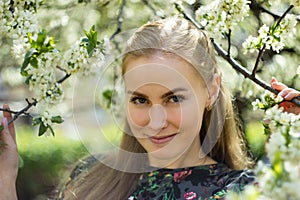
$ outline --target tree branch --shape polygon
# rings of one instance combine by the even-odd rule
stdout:
[[[162,19],[166,18],[166,16],[157,11],[149,2],[148,0],[142,0],[142,1],[154,14],[155,15]]]
[[[118,15],[117,20],[117,27],[114,33],[111,35],[110,40],[114,39],[114,38],[117,34],[121,32],[122,28],[123,18],[123,12],[124,8],[126,5],[126,0],[122,0],[121,6],[120,6]]]
[[[33,106],[37,106],[35,105],[39,102],[37,100],[33,98],[31,103],[26,97],[25,101],[27,102],[27,106],[22,109],[19,111],[14,111],[6,109],[4,109],[0,108],[0,111],[4,111],[9,112],[15,115],[13,117],[12,119],[8,121],[8,124],[12,123],[14,121],[21,115],[25,115],[30,116],[30,114],[26,112]]]
[[[251,0],[250,6],[251,10],[256,10],[264,12],[270,15],[276,19],[280,18],[280,15],[278,15],[270,11],[265,8],[260,4],[255,1],[256,0]],[[300,21],[299,17],[298,19],[297,17],[297,21]],[[292,6],[294,6],[293,4]]]
[[[280,18],[280,16],[276,14],[275,14],[270,11],[266,9],[260,4],[255,1],[256,0],[251,0],[250,6],[251,10],[260,11],[264,12],[270,15],[276,19]]]
[[[252,81],[266,90],[267,90],[277,95],[280,92],[273,88],[268,84],[262,80],[254,76],[252,76],[251,72],[246,69],[246,68],[242,66],[234,59],[218,44],[212,39],[213,40],[211,40],[213,44],[215,49],[219,55],[223,58],[238,72],[242,74],[245,78],[249,78]],[[183,14],[184,18],[188,20],[194,24],[198,29],[201,29],[200,25],[192,18],[189,14],[185,13],[179,4],[175,3],[175,6],[178,11],[182,14]],[[291,100],[295,105],[300,106],[300,100],[297,98],[295,98]],[[282,20],[279,20],[279,24],[280,22]]]
[[[64,77],[57,81],[57,83],[61,84],[62,83],[72,75],[67,73],[66,73]]]
[[[230,56],[231,44],[231,29],[229,29],[229,33],[227,34],[225,35],[227,35],[228,47],[227,52],[228,56]]]
[[[255,64],[252,71],[252,76],[256,76],[255,75],[258,69],[258,66],[262,56],[263,56],[264,52],[266,48],[266,47],[265,43],[262,48],[261,50],[260,48],[258,55],[256,59]]]

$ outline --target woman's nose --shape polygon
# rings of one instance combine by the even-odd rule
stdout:
[[[167,114],[165,109],[162,105],[158,104],[153,104],[155,105],[152,105],[149,111],[149,115],[150,119],[149,124],[149,128],[150,128],[155,131],[158,131],[163,128],[167,126]]]

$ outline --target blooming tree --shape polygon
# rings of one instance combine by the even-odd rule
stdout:
[[[258,0],[220,0],[206,1],[192,0],[163,2],[141,0],[141,3],[153,13],[152,18],[160,18],[170,15],[179,14],[191,21],[200,29],[204,29],[209,32],[218,55],[228,62],[231,67],[243,76],[245,91],[255,91],[249,95],[256,97],[255,89],[248,89],[258,86],[273,93],[267,93],[253,103],[254,109],[263,109],[265,113],[263,123],[269,139],[266,145],[266,154],[270,161],[269,165],[259,160],[255,171],[257,175],[258,185],[246,188],[244,193],[240,194],[231,193],[227,199],[300,199],[296,189],[300,184],[300,166],[298,165],[300,156],[300,116],[284,112],[278,105],[284,100],[275,96],[279,93],[258,77],[266,78],[266,75],[260,72],[268,66],[269,73],[275,66],[261,65],[264,56],[272,56],[278,64],[287,63],[288,59],[279,54],[300,50],[294,47],[290,39],[297,37],[300,4],[299,0],[264,1]],[[52,108],[64,100],[64,90],[62,85],[69,77],[78,75],[87,76],[100,72],[106,56],[111,48],[110,43],[116,35],[122,32],[124,17],[130,17],[130,7],[125,9],[127,0],[121,1],[116,19],[117,28],[112,34],[110,38],[105,37],[99,41],[95,25],[91,27],[89,31],[84,31],[85,35],[66,50],[62,51],[56,48],[55,41],[39,24],[37,13],[44,2],[37,0],[0,0],[0,34],[7,37],[12,41],[11,51],[20,64],[20,72],[29,88],[36,95],[32,100],[26,99],[27,106],[19,111],[10,111],[15,115],[10,123],[22,115],[28,115],[33,117],[33,124],[39,126],[39,136],[49,131],[54,134],[52,123],[63,123],[62,117],[53,112]],[[250,17],[257,19],[251,21],[256,24],[250,34],[245,34],[245,29],[241,28],[247,23]],[[111,101],[112,91],[107,90],[103,93],[104,99]],[[38,106],[38,115],[32,116],[29,110],[34,106]],[[166,8],[173,4],[175,9],[169,10],[158,9],[160,6]],[[300,72],[299,63],[294,67],[295,75]],[[278,4],[282,5],[280,10],[272,11]],[[291,100],[299,106],[299,99]],[[234,38],[241,38],[242,42],[236,42]],[[223,47],[228,47],[225,51]],[[239,47],[244,49],[239,51]],[[253,67],[248,66],[253,63]],[[0,130],[4,127],[0,126]]]
[[[63,123],[62,117],[53,113],[51,108],[62,102],[64,92],[62,86],[63,82],[72,75],[80,74],[86,76],[96,72],[104,61],[106,50],[109,44],[107,37],[98,42],[97,33],[94,26],[89,31],[85,31],[85,36],[77,41],[69,50],[62,52],[55,48],[54,38],[48,35],[45,29],[40,30],[36,14],[40,1],[33,0],[25,1],[12,1],[0,0],[1,10],[1,19],[0,23],[1,29],[1,33],[9,36],[13,42],[12,51],[16,58],[20,60],[22,64],[20,70],[21,75],[26,78],[26,83],[36,96],[32,101],[27,100],[28,106],[16,113],[13,119],[10,123],[20,115],[25,114],[29,114],[27,110],[33,106],[38,105],[39,115],[33,117],[33,125],[39,125],[39,136],[49,131],[54,134],[52,123]],[[58,80],[58,70],[63,72],[64,76]],[[1,125],[0,129],[4,128]]]

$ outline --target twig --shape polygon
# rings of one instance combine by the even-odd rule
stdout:
[[[277,91],[262,80],[256,77],[254,77],[252,76],[250,71],[249,71],[244,67],[239,64],[236,60],[229,56],[225,50],[218,44],[217,44],[213,39],[211,40],[213,44],[215,49],[221,57],[222,57],[237,71],[242,74],[245,78],[249,78],[250,79],[257,84],[263,88],[272,92],[276,94],[278,94],[278,91]]]
[[[14,5],[14,1],[12,0],[10,0],[10,4],[9,11],[13,14],[15,12]]]
[[[65,72],[67,75],[67,70],[59,66],[57,66],[55,67],[61,71]]]
[[[258,10],[266,13],[270,15],[276,19],[280,18],[280,15],[278,15],[270,11],[265,8],[260,4],[255,1],[256,0],[251,0],[250,6],[251,10]],[[300,21],[299,17],[298,19],[297,17],[297,21]]]
[[[124,8],[126,5],[126,0],[122,0],[122,1],[121,5],[119,9],[120,9],[118,14],[117,21],[117,28],[113,34],[111,35],[110,40],[114,39],[114,38],[117,34],[121,32],[122,28],[123,18],[123,12]]]
[[[276,90],[262,80],[254,76],[252,76],[251,72],[246,69],[246,68],[242,66],[234,59],[229,55],[228,54],[224,49],[212,39],[213,40],[211,40],[213,44],[215,49],[219,55],[225,59],[236,71],[240,73],[246,78],[248,78],[258,85],[267,90],[277,95],[280,92]],[[200,25],[188,14],[184,12],[182,8],[176,3],[175,2],[175,6],[180,13],[183,14],[184,18],[185,18],[190,21],[199,29],[201,29]],[[300,106],[300,100],[297,98],[295,98],[291,100],[295,105]]]
[[[148,0],[142,0],[142,1],[154,14],[155,15],[162,19],[166,18],[166,16],[157,11],[149,2]]]
[[[0,108],[0,111],[8,112],[14,114],[16,114],[20,112],[18,111],[12,111],[14,110]],[[23,115],[28,116],[32,117],[31,116],[31,114],[27,112],[23,113]]]
[[[8,125],[9,124],[16,120],[20,115],[23,115],[32,116],[28,113],[26,112],[33,106],[37,106],[35,105],[39,102],[34,98],[33,97],[32,102],[30,102],[26,97],[25,101],[27,102],[27,106],[22,109],[19,111],[14,111],[6,109],[4,109],[0,108],[0,111],[4,111],[9,112],[15,115],[13,117],[12,119],[8,121]]]
[[[227,34],[225,35],[227,35],[228,47],[227,52],[228,56],[230,56],[231,44],[231,29],[229,29],[229,33]]]
[[[252,71],[252,76],[255,76],[256,72],[257,72],[258,66],[262,56],[263,56],[263,54],[266,48],[266,44],[264,44],[262,48],[262,49],[259,50],[259,53],[255,63],[254,67]],[[275,21],[275,25],[274,30],[276,30],[278,26],[279,26],[281,22],[285,17],[288,13],[289,12],[293,9],[294,6],[292,4],[278,20],[276,23]]]
[[[64,77],[57,81],[57,83],[61,84],[63,82],[71,76],[71,74],[67,73],[66,73]]]
[[[264,52],[266,48],[266,44],[263,45],[263,46],[259,51],[258,55],[256,59],[255,64],[253,68],[251,76],[252,75],[254,77],[258,69],[258,66],[262,56],[263,56]]]
[[[203,30],[203,28],[191,17],[188,13],[184,12],[183,8],[179,4],[175,2],[174,4],[176,9],[177,9],[177,11],[183,15],[183,17],[193,23],[194,26],[199,29]]]
[[[250,6],[251,10],[255,10],[264,12],[270,15],[276,19],[280,18],[280,16],[276,14],[275,14],[270,11],[266,9],[260,4],[255,1],[256,0],[251,0]]]

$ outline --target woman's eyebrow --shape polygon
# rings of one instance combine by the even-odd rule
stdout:
[[[189,91],[187,89],[183,88],[177,88],[173,89],[166,93],[161,96],[161,98],[164,98],[169,96],[177,92],[185,91]]]
[[[184,91],[188,91],[187,89],[183,88],[176,88],[174,89],[169,91],[161,96],[161,98],[164,98],[169,96],[177,92]],[[142,93],[136,91],[132,91],[130,90],[126,92],[129,94],[139,96],[144,98],[148,98],[148,96]]]
[[[127,91],[128,94],[130,94],[138,96],[145,98],[148,98],[148,96],[139,92],[135,91]]]

